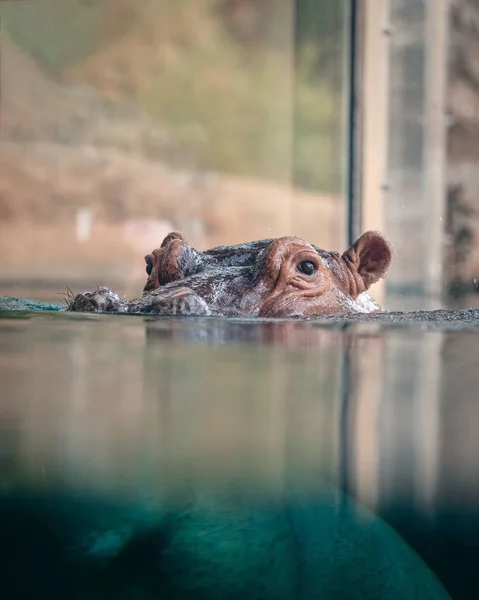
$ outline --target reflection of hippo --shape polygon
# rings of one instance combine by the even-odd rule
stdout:
[[[2,565],[2,584],[9,598],[44,598],[50,600],[190,600],[316,600],[447,600],[449,596],[418,555],[384,522],[333,489],[304,494],[299,491],[272,496],[254,493],[250,487],[228,497],[195,488],[168,499],[166,503],[136,500],[105,502],[91,493],[82,497],[75,494],[59,494],[52,491],[0,493],[0,558]]]
[[[366,293],[367,289],[385,275],[391,263],[391,248],[381,233],[366,232],[343,254],[322,250],[296,237],[262,240],[243,245],[218,247],[201,253],[189,246],[181,234],[171,233],[164,240],[160,248],[145,257],[148,277],[142,297],[130,302],[122,302],[118,295],[103,286],[94,292],[81,293],[71,299],[67,311],[174,314],[179,315],[208,315],[254,317],[276,317],[309,316],[350,312],[370,313],[381,309]]]

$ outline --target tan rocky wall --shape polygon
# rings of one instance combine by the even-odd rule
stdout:
[[[262,181],[219,174],[194,173],[127,156],[121,153],[85,147],[79,148],[43,143],[29,144],[2,142],[0,146],[0,281],[44,280],[73,286],[79,282],[125,286],[135,285],[144,278],[144,255],[159,245],[169,230],[181,230],[198,249],[260,238],[287,235],[297,235],[326,248],[339,249],[344,220],[341,198],[318,195]]]

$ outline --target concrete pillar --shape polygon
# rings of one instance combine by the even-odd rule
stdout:
[[[380,229],[388,236],[396,250],[392,270],[384,285],[375,292],[375,297],[388,308],[431,308],[441,306],[444,230],[446,129],[445,106],[447,75],[447,48],[448,0],[429,0],[423,4],[412,0],[365,0],[362,6],[362,81],[359,87],[361,126],[362,202],[361,229]]]

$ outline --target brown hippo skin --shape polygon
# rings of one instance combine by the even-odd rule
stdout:
[[[166,237],[160,247],[145,257],[148,278],[142,296],[129,302],[122,301],[118,295],[102,286],[95,291],[76,294],[68,304],[67,310],[81,312],[151,313],[170,315],[258,317],[265,318],[308,317],[339,313],[358,312],[367,313],[382,310],[365,291],[386,274],[392,259],[391,246],[381,233],[369,231],[359,237],[353,245],[343,254],[318,248],[297,237],[286,237],[262,240],[235,246],[223,246],[200,252],[190,246],[181,234],[173,232]]]

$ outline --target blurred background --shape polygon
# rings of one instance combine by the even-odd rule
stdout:
[[[373,295],[389,309],[479,306],[479,98],[479,1],[463,0],[0,0],[1,33],[0,120],[0,294],[57,300],[68,284],[74,291],[104,284],[132,298],[140,293],[146,276],[143,256],[159,245],[169,230],[180,230],[197,249],[283,235],[298,235],[326,249],[344,250],[364,229],[381,229],[395,245],[394,263],[387,280],[373,289]],[[0,466],[5,487],[22,480],[145,494],[167,473],[166,487],[243,486],[275,492],[292,479],[314,488],[319,474],[344,488],[395,526],[461,600],[477,597],[477,555],[479,551],[477,397],[476,336],[455,330],[397,329],[368,324],[327,328],[314,323],[170,322],[39,314],[2,320],[0,333],[1,431]]]
[[[68,285],[74,289],[103,284],[136,296],[144,280],[144,255],[159,245],[169,230],[181,230],[198,249],[281,235],[298,235],[324,248],[343,250],[363,229],[382,229],[396,248],[395,264],[386,284],[378,286],[373,295],[388,308],[479,304],[478,187],[478,145],[474,143],[479,125],[479,4],[473,0],[147,0],[1,0],[0,209],[0,286],[2,293],[53,298]]]
[[[170,230],[181,230],[199,249],[294,233],[328,247],[345,244],[345,156],[347,152],[347,2],[297,3],[287,0],[98,0],[8,1],[2,2],[2,82],[0,166],[0,276],[4,282],[32,281],[34,290],[106,282],[126,292],[130,283],[138,294],[144,275],[144,255],[158,246]]]

